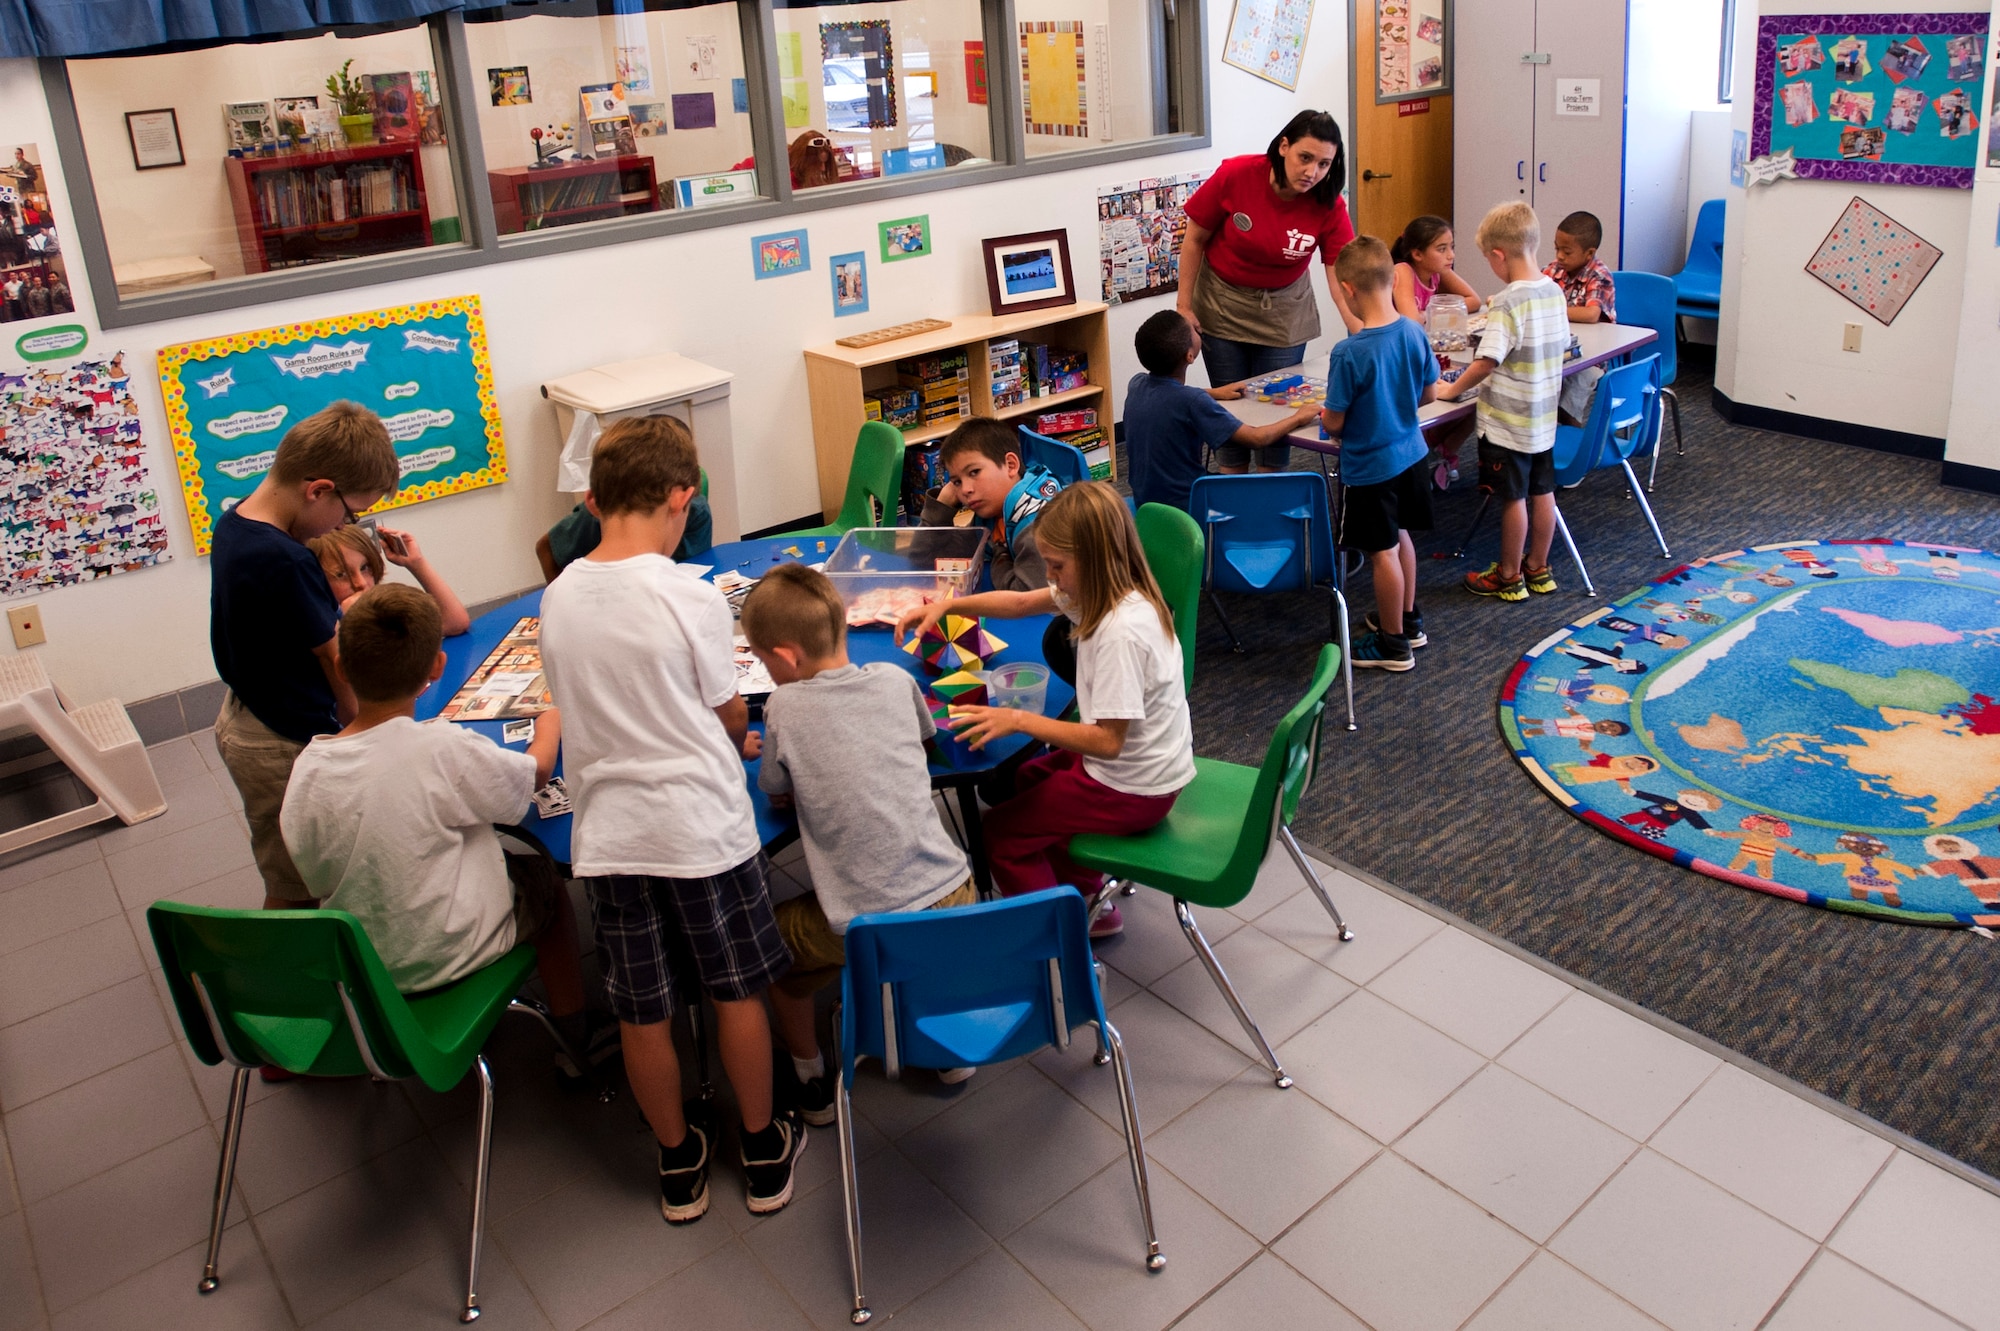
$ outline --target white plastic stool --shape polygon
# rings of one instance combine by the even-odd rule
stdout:
[[[49,679],[38,657],[26,654],[0,658],[0,728],[27,727],[39,735],[63,764],[98,797],[95,803],[0,834],[0,853],[9,852],[115,816],[128,825],[162,815],[168,806],[144,745],[119,699],[108,699],[72,711]]]

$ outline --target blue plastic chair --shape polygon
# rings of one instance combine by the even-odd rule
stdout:
[[[1049,471],[1066,487],[1090,478],[1090,468],[1082,452],[1072,445],[1034,431],[1025,426],[1017,426],[1024,464],[1039,464]]]
[[[1677,297],[1676,315],[1714,319],[1719,318],[1726,205],[1724,200],[1714,199],[1703,203],[1698,213],[1695,231],[1684,268],[1674,279]]]
[[[1676,440],[1676,456],[1684,455],[1681,420],[1677,397],[1670,389],[1677,376],[1677,342],[1678,320],[1674,280],[1656,274],[1636,271],[1618,271],[1613,273],[1619,322],[1631,326],[1651,328],[1659,336],[1655,346],[1660,364],[1659,378],[1663,408],[1671,410]],[[1648,492],[1654,488],[1659,455],[1655,449],[1647,485]]]
[[[1076,888],[1064,886],[988,903],[940,910],[858,916],[847,930],[838,1030],[836,1108],[854,1302],[849,1320],[860,1326],[871,1318],[863,1291],[861,1232],[851,1096],[856,1065],[864,1056],[879,1059],[892,1079],[906,1066],[927,1068],[976,1067],[1012,1060],[1049,1046],[1068,1049],[1073,1029],[1087,1024],[1097,1028],[1097,1064],[1114,1063],[1128,1154],[1147,1241],[1146,1267],[1155,1273],[1165,1265],[1155,1229],[1145,1155],[1132,1077],[1119,1034],[1105,1015],[1088,933],[1086,906]]]
[[[1354,707],[1348,609],[1340,588],[1326,480],[1317,474],[1300,472],[1200,476],[1191,486],[1189,510],[1202,525],[1206,540],[1203,585],[1237,653],[1245,651],[1215,594],[1220,591],[1260,594],[1310,590],[1323,585],[1329,592],[1333,629],[1341,650],[1349,731],[1357,729]]]
[[[1658,357],[1652,356],[1609,370],[1599,382],[1589,419],[1582,428],[1559,425],[1552,459],[1558,488],[1575,485],[1594,471],[1614,467],[1621,468],[1665,558],[1671,554],[1630,462],[1634,458],[1656,450],[1659,440]],[[1575,543],[1557,506],[1556,525],[1590,593],[1595,594]]]

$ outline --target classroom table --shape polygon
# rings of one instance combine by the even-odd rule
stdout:
[[[1015,733],[975,751],[949,740],[940,743],[930,769],[933,788],[955,790],[964,821],[968,853],[982,894],[991,888],[975,786],[1023,753],[1034,741]],[[539,615],[541,588],[478,616],[467,634],[445,640],[446,667],[441,678],[417,702],[416,717],[420,722],[436,716],[520,618]],[[707,578],[729,570],[754,578],[778,563],[794,561],[788,550],[796,547],[814,563],[823,557],[815,537],[802,544],[792,537],[724,543],[689,564],[708,567]],[[920,660],[896,646],[889,626],[849,629],[848,654],[857,665],[890,662],[926,682]],[[564,866],[571,864],[571,814],[545,819],[532,807],[523,822],[505,828]],[[997,622],[993,630],[1008,646],[987,661],[988,666],[1024,661],[1043,665],[1041,644],[1050,616]],[[797,837],[796,822],[789,809],[774,809],[757,784],[758,760],[746,761],[746,780],[760,839],[767,850],[778,849]],[[1052,675],[1045,704],[1047,715],[1061,715],[1074,698],[1073,688]],[[502,721],[451,722],[468,726],[497,743],[501,742]]]

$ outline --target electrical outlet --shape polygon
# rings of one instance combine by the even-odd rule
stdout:
[[[1860,322],[1849,322],[1844,324],[1842,350],[1848,352],[1860,352],[1863,326]]]
[[[8,610],[7,616],[16,648],[25,648],[46,643],[45,630],[38,606],[32,604]]]

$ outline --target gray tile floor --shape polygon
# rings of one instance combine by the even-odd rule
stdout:
[[[1108,1000],[1136,1067],[1167,1269],[1147,1276],[1110,1079],[1079,1044],[943,1088],[922,1073],[896,1085],[866,1074],[857,1092],[870,1295],[878,1316],[918,1327],[1238,1328],[1247,1326],[1502,1331],[2000,1327],[1989,1269],[2000,1244],[2000,1196],[1380,889],[1329,870],[1329,885],[1359,936],[1338,945],[1320,908],[1280,856],[1239,910],[1203,913],[1203,925],[1299,1084],[1273,1089],[1155,894],[1127,900],[1127,935],[1104,945]],[[206,734],[153,750],[172,812],[0,869],[0,1329],[448,1326],[459,1288],[473,1141],[469,1098],[384,1084],[255,1084],[220,1291],[196,1296],[227,1075],[194,1063],[171,1019],[144,930],[143,907],[160,896],[247,907],[260,897],[240,813]],[[753,1221],[725,1168],[712,1215],[686,1230],[659,1221],[646,1139],[628,1097],[608,1106],[558,1091],[534,1030],[505,1024],[494,1042],[499,1100],[483,1302],[496,1328],[843,1326],[847,1298],[834,1135],[813,1133],[797,1201],[780,1215]]]

